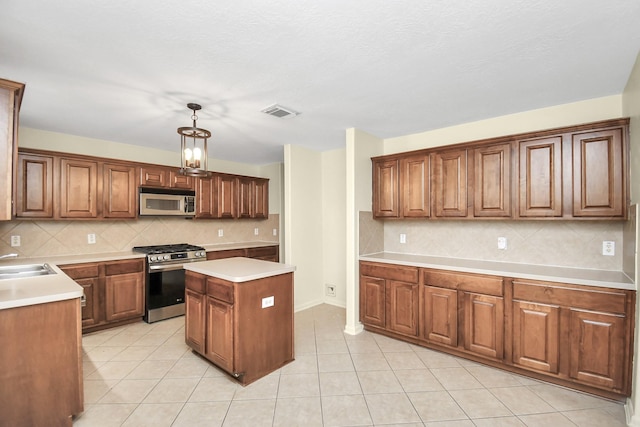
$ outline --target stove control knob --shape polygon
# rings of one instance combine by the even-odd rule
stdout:
[[[155,255],[153,255],[149,257],[149,261],[151,262],[155,262],[157,258]]]
[[[166,254],[163,256],[164,261],[165,260],[169,260],[170,259],[170,255]]]
[[[196,253],[196,257],[205,257],[206,255],[207,254],[203,251],[198,252]]]

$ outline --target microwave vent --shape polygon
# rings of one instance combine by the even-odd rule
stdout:
[[[292,118],[300,114],[300,113],[288,108],[282,106],[277,104],[274,104],[262,110],[262,112],[279,118]]]

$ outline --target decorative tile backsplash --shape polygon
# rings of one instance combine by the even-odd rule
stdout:
[[[15,221],[0,222],[0,254],[18,253],[21,258],[115,252],[126,251],[135,246],[164,244],[187,243],[195,245],[233,243],[256,241],[279,242],[279,215],[275,214],[264,220],[191,220],[180,218],[157,217],[134,220],[110,221]],[[20,236],[21,246],[12,248],[10,244],[12,235]],[[96,244],[87,244],[87,234],[96,234]],[[223,229],[223,237],[218,237],[218,229]],[[273,236],[273,229],[278,230],[278,236]],[[253,234],[256,227],[259,231],[258,235]]]
[[[466,221],[374,220],[371,212],[360,212],[360,255],[382,251],[471,259],[610,270],[623,270],[623,231],[630,221]],[[616,242],[616,256],[602,256],[602,244],[604,240]],[[504,250],[498,249],[498,237],[506,237],[508,247]],[[406,234],[406,243],[400,243],[400,234]]]

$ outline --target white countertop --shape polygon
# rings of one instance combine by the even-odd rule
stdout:
[[[632,290],[636,290],[636,285],[630,277],[620,271],[616,271],[550,266],[503,262],[463,259],[427,256],[385,252],[359,256],[360,261],[367,261],[419,267],[441,269],[462,272],[493,275],[516,278],[602,287]]]
[[[267,261],[241,257],[230,258],[192,263],[184,265],[184,269],[209,276],[237,283],[246,282],[293,272],[295,271],[295,266]]]
[[[78,298],[83,297],[83,288],[65,274],[56,265],[48,264],[57,273],[43,276],[28,277],[24,278],[0,280],[0,309],[6,309]]]

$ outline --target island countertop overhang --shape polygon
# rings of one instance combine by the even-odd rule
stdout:
[[[236,283],[241,283],[294,272],[295,266],[250,258],[240,257],[234,257],[215,260],[197,262],[184,265],[184,269],[209,276]]]

